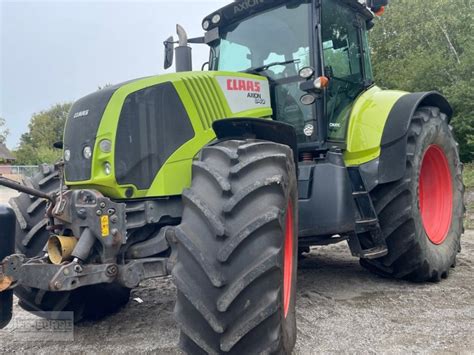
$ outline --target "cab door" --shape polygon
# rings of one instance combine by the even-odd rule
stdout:
[[[358,96],[365,90],[373,84],[373,76],[370,61],[370,50],[368,46],[366,20],[363,16],[340,0],[321,0],[322,7],[321,14],[321,33],[322,55],[325,76],[330,77],[330,83],[325,95],[325,115],[328,126],[328,141],[345,141],[348,123],[353,104]]]

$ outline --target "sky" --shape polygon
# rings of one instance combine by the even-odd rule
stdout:
[[[45,110],[57,103],[77,100],[107,84],[114,84],[136,78],[163,73],[163,42],[169,35],[175,35],[175,23],[183,24],[190,37],[202,36],[203,32],[201,26],[202,18],[233,0],[202,1],[198,0],[177,1],[161,0],[124,1],[104,0],[99,1],[73,0],[48,1],[36,0],[23,1],[9,0],[0,0],[0,117],[5,118],[10,132],[6,145],[13,150],[18,145],[20,136],[28,130],[28,123],[33,113]],[[193,52],[195,69],[199,69],[209,56],[205,45],[193,45]]]

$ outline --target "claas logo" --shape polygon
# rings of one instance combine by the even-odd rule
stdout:
[[[248,80],[228,79],[227,82],[227,90],[232,91],[256,92],[258,93],[261,92],[261,83],[257,81]]]

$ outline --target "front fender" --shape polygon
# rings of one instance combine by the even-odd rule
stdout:
[[[298,150],[296,133],[294,127],[286,123],[272,120],[253,118],[226,118],[228,119],[218,120],[213,123],[213,128],[219,140],[234,139],[246,139],[248,138],[265,140],[289,146],[293,152],[295,165],[298,165]]]

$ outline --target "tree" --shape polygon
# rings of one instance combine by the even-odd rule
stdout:
[[[461,156],[464,161],[474,161],[474,41],[474,0],[432,0],[428,2],[421,0],[394,0],[390,4],[385,14],[376,21],[376,25],[371,34],[374,68],[377,81],[381,86],[409,91],[425,91],[436,90],[446,95],[453,107],[455,112],[452,122],[461,149]]]
[[[34,165],[44,163],[53,163],[60,158],[61,154],[60,150],[53,148],[54,143],[62,140],[65,123],[72,103],[55,104],[48,110],[33,114],[29,126],[29,131],[21,136],[19,147],[15,153],[17,158],[17,164]]]
[[[9,130],[6,126],[6,122],[4,118],[0,117],[0,144],[5,144],[7,138],[9,134]]]

